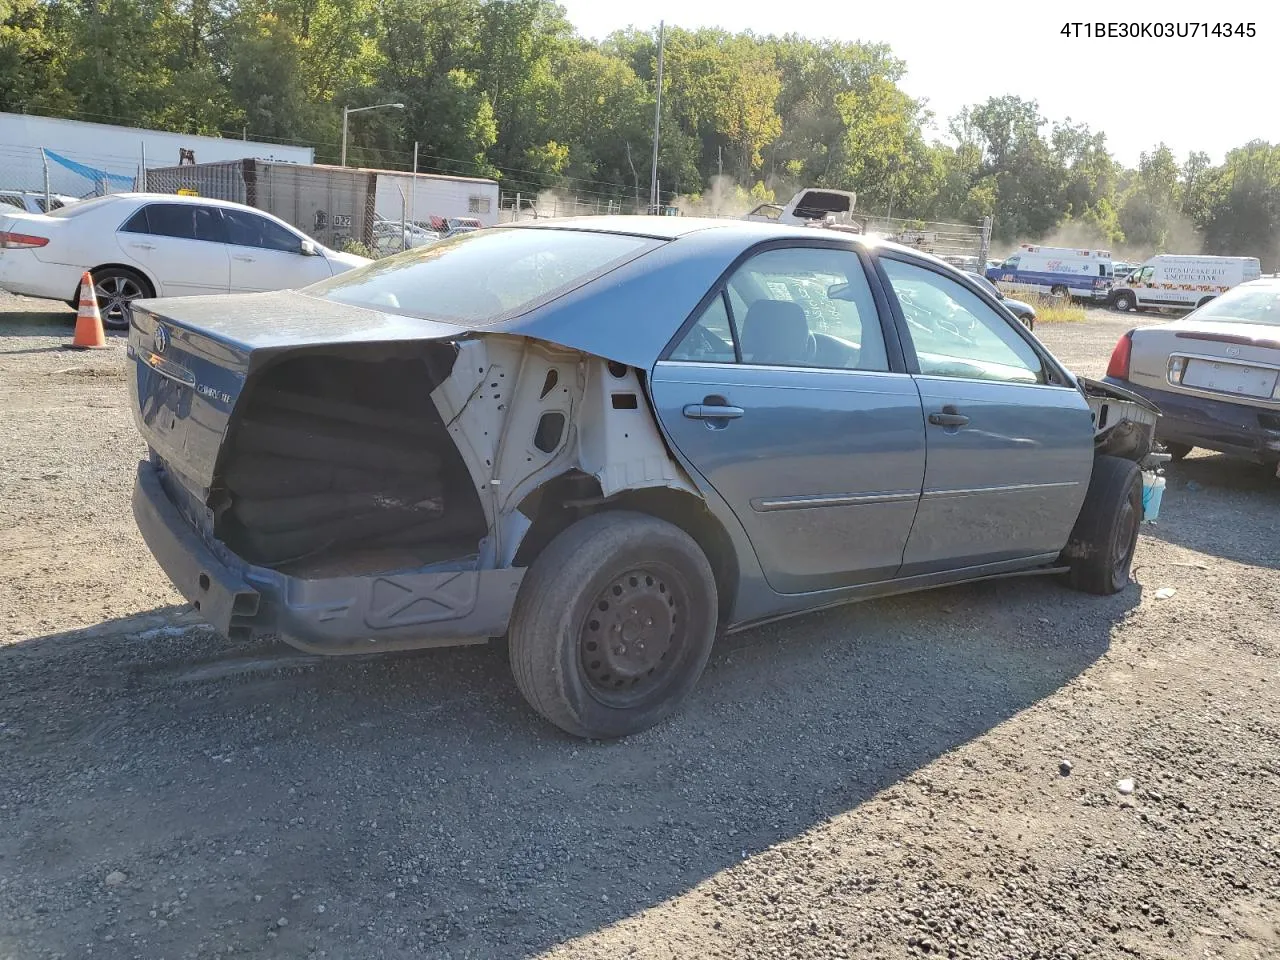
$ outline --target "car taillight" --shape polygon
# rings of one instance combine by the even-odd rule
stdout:
[[[22,249],[43,247],[49,242],[48,238],[20,233],[0,231],[0,249]]]
[[[1113,351],[1107,368],[1106,375],[1113,378],[1122,379],[1128,379],[1129,375],[1132,346],[1132,336],[1134,331],[1130,330],[1119,339]]]

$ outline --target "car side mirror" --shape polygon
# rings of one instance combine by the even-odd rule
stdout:
[[[320,252],[314,242],[309,239],[303,239],[300,244],[300,254],[304,256],[319,256]]]

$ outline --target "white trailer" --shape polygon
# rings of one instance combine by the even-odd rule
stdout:
[[[497,182],[489,179],[421,173],[402,173],[377,170],[376,174],[375,209],[378,216],[392,221],[429,222],[433,219],[474,218],[486,227],[495,225],[498,219],[499,187]]]
[[[183,162],[218,162],[249,158],[306,164],[314,162],[313,148],[236,139],[185,134],[82,121],[0,112],[0,189],[44,191],[46,154],[51,153],[70,162],[72,166],[51,159],[48,163],[50,192],[80,197],[104,192],[134,189],[142,166],[175,166]],[[109,175],[100,178],[94,171]]]

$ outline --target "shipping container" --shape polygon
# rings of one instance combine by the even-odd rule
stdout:
[[[376,176],[374,171],[325,165],[278,163],[250,159],[237,162],[187,165],[148,170],[146,190],[158,193],[182,193],[243,203],[271,213],[331,248],[341,250],[349,240],[355,240],[372,249]]]

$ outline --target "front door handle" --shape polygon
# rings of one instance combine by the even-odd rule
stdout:
[[[250,263],[255,262],[255,258],[250,256],[244,255],[233,255],[233,259],[238,261]]]
[[[149,250],[153,250],[156,248],[151,244],[134,242],[129,245],[134,249]]]
[[[942,412],[929,413],[928,420],[930,424],[945,427],[961,427],[969,424],[969,418],[956,412],[955,407],[944,407]]]
[[[745,410],[741,407],[726,405],[700,404],[688,404],[683,409],[683,414],[686,418],[702,420],[721,420],[736,419],[744,416]]]

